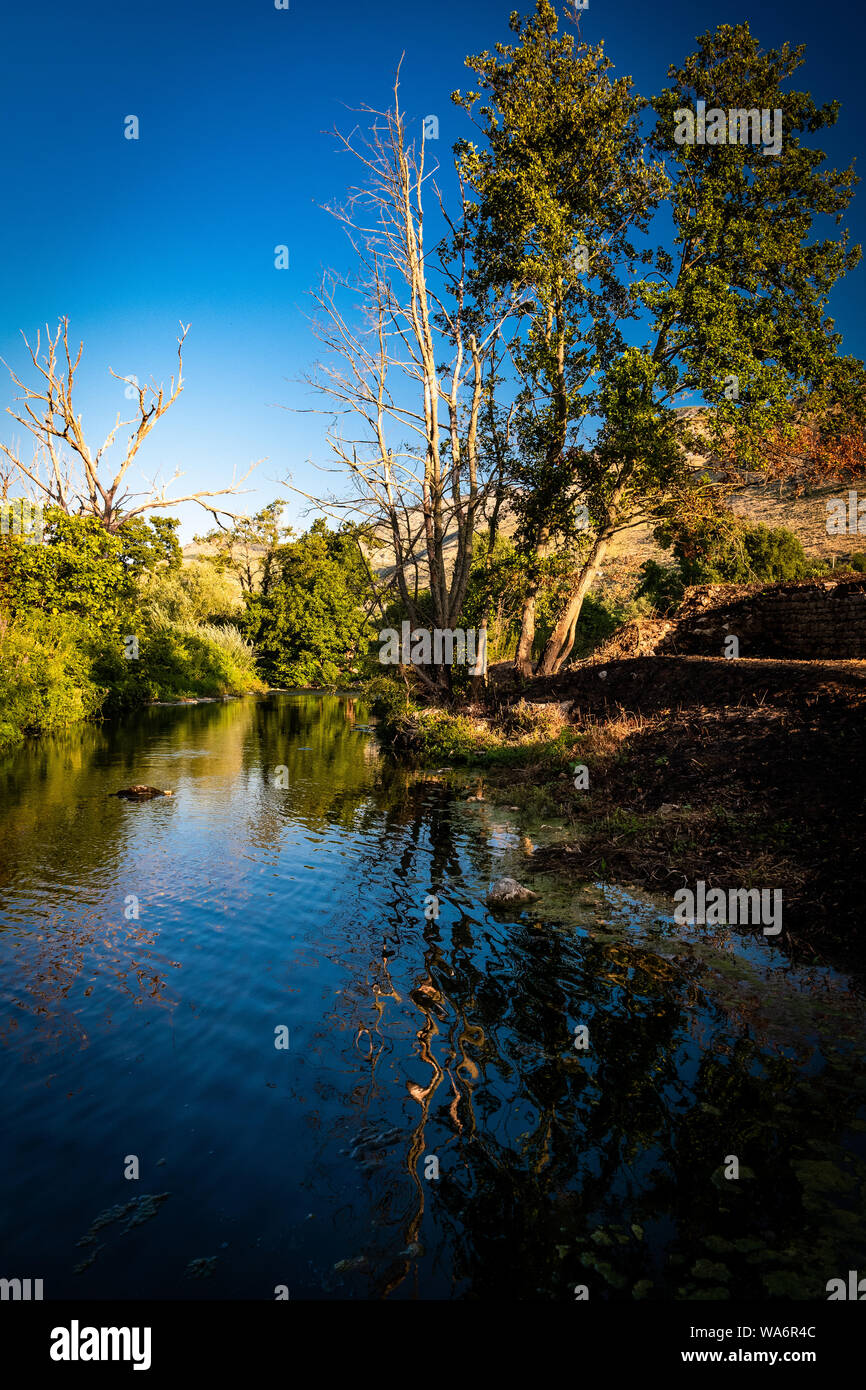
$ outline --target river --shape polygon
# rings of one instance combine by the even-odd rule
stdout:
[[[676,928],[664,906],[615,887],[580,883],[549,883],[532,874],[532,848],[557,830],[517,824],[510,810],[472,802],[446,778],[416,777],[383,757],[362,705],[352,696],[302,693],[147,711],[121,725],[92,726],[26,747],[0,762],[0,1066],[3,1277],[43,1278],[45,1298],[550,1299],[825,1298],[826,1281],[866,1267],[864,1012],[860,993],[832,971],[794,969],[771,941]],[[494,915],[483,902],[491,880],[511,871],[541,894],[529,910]],[[132,804],[111,794],[134,782],[172,789],[173,797]]]

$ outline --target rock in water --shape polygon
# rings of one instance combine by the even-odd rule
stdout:
[[[174,793],[170,790],[164,790],[149,786],[137,784],[114,793],[117,797],[133,800],[143,800],[163,796],[171,797]]]
[[[505,877],[493,884],[488,893],[486,901],[491,906],[510,906],[516,904],[527,903],[537,899],[538,894],[522,886],[513,878]]]

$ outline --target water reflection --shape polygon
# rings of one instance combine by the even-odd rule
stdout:
[[[823,1297],[826,1281],[865,1259],[862,1003],[830,972],[792,972],[725,933],[688,937],[623,895],[574,884],[568,911],[553,911],[553,891],[516,918],[491,915],[482,904],[488,882],[515,862],[524,878],[535,834],[485,803],[467,803],[438,781],[416,779],[379,757],[355,698],[303,695],[154,711],[122,728],[101,727],[23,751],[3,767],[0,1087],[13,1144],[0,1161],[7,1206],[6,1258],[44,1271],[49,1296],[271,1297],[278,1282],[300,1298],[464,1298],[574,1299],[574,1285],[588,1284],[591,1297]],[[147,1221],[102,1221],[131,1201],[121,1159],[140,1154]],[[131,805],[108,795],[133,780],[173,787],[172,799]],[[91,1226],[106,1234],[85,1262],[76,1245]],[[291,1029],[289,1053],[273,1048],[277,1025]],[[430,893],[441,901],[438,921],[424,916]],[[728,1155],[741,1164],[736,1182],[723,1176]],[[574,1047],[576,1026],[589,1029],[589,1049]]]

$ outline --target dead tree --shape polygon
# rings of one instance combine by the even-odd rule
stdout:
[[[390,582],[413,623],[428,621],[444,631],[458,623],[465,599],[475,535],[495,486],[479,443],[479,417],[485,398],[485,378],[511,304],[503,307],[492,325],[470,290],[466,197],[458,178],[459,216],[452,220],[425,161],[426,145],[408,141],[397,76],[392,110],[362,109],[374,118],[369,138],[336,135],[365,171],[362,186],[351,189],[347,204],[328,208],[345,226],[359,269],[351,279],[329,272],[314,297],[320,313],[314,328],[328,355],[309,382],[331,401],[328,443],[350,485],[344,496],[315,497],[292,488],[329,514],[360,519],[387,543],[395,557]],[[425,201],[428,187],[440,227],[437,242],[428,250]],[[425,614],[418,597],[423,588],[430,592]],[[447,684],[445,672],[435,678]]]
[[[37,442],[33,462],[25,464],[17,447],[0,442],[0,450],[13,466],[18,477],[36,498],[69,514],[93,516],[111,533],[132,517],[194,501],[215,516],[232,514],[211,503],[211,499],[237,494],[256,463],[224,489],[198,491],[179,497],[166,497],[167,487],[182,475],[177,469],[167,485],[151,479],[143,492],[130,492],[127,475],[146,437],[183,391],[183,345],[189,328],[182,325],[177,350],[178,370],[167,391],[160,385],[139,385],[135,377],[122,377],[110,369],[112,376],[125,383],[137,402],[137,416],[123,422],[118,414],[115,425],[95,455],[85,439],[81,415],[76,415],[73,400],[75,375],[83,354],[82,342],[73,360],[68,338],[68,318],[61,319],[54,337],[46,327],[47,347],[40,358],[40,334],[34,348],[22,334],[38,378],[36,386],[26,385],[4,361],[14,384],[20,389],[23,414],[8,406],[6,412],[27,429]],[[119,428],[134,425],[121,463],[112,476],[105,467],[105,454],[114,443]]]

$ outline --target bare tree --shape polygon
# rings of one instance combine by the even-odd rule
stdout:
[[[463,183],[458,180],[459,217],[453,221],[425,163],[426,146],[408,140],[397,75],[393,108],[385,113],[362,107],[374,120],[369,138],[336,135],[365,171],[363,186],[351,189],[347,204],[329,209],[345,226],[359,267],[353,279],[328,272],[314,298],[321,313],[315,329],[329,356],[310,383],[332,401],[328,443],[351,485],[347,496],[306,497],[329,514],[360,518],[386,540],[395,557],[390,581],[414,624],[423,621],[419,590],[429,587],[429,616],[438,628],[451,629],[460,617],[469,577],[474,537],[494,485],[479,440],[479,417],[485,398],[485,382],[510,304],[492,326],[470,291],[468,211]],[[425,244],[425,196],[429,182],[433,205],[441,218],[439,239],[430,251]],[[354,297],[355,308],[343,310],[343,295]],[[353,423],[346,434],[342,425],[346,416]]]
[[[131,388],[137,401],[137,416],[123,422],[119,415],[106,440],[94,455],[85,438],[81,415],[76,415],[73,402],[75,375],[83,354],[83,342],[73,360],[68,338],[68,318],[61,318],[54,337],[46,327],[47,346],[41,358],[39,333],[34,348],[22,334],[38,378],[36,387],[25,384],[4,361],[14,384],[24,393],[15,399],[23,403],[23,414],[8,406],[6,412],[27,429],[37,442],[33,462],[25,463],[18,447],[0,442],[0,450],[36,495],[67,513],[94,516],[112,533],[128,518],[194,500],[214,516],[233,515],[205,500],[236,494],[256,463],[227,487],[215,490],[202,490],[178,497],[167,498],[166,488],[182,474],[177,469],[168,484],[160,484],[156,478],[146,483],[144,492],[129,491],[127,475],[146,437],[183,391],[183,345],[189,328],[182,325],[177,349],[178,370],[167,391],[160,385],[139,385],[135,377],[122,377],[110,369],[111,375]],[[113,476],[107,476],[103,458],[114,442],[119,428],[134,425],[122,461]]]

